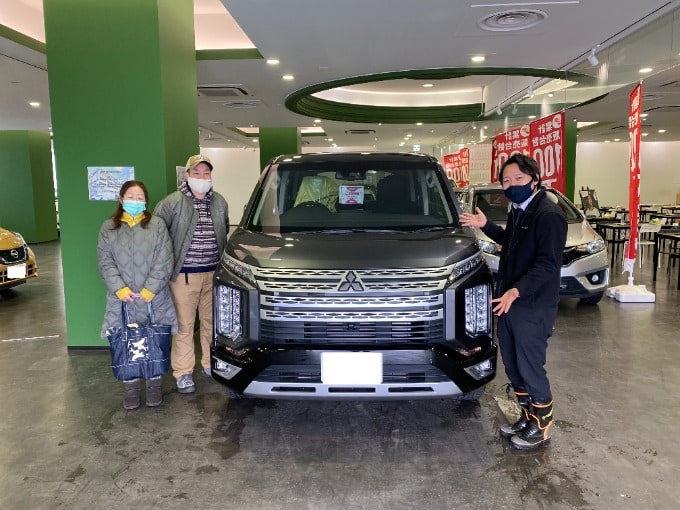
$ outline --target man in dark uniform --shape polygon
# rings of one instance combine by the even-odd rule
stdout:
[[[503,437],[509,437],[513,446],[520,449],[533,449],[549,443],[552,436],[552,396],[545,368],[548,339],[551,335],[556,316],[559,297],[560,273],[567,232],[566,218],[562,210],[549,198],[541,187],[540,171],[535,160],[521,154],[515,154],[504,163],[499,174],[505,195],[513,204],[505,230],[492,222],[477,207],[476,214],[462,213],[461,218],[462,225],[479,227],[486,235],[502,246],[494,295],[494,313],[498,315],[497,332],[505,369],[522,411],[518,422],[501,426],[500,433]]]

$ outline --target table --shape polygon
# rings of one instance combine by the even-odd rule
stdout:
[[[630,237],[630,223],[623,223],[616,221],[618,222],[603,222],[598,225],[598,229],[605,241],[611,254],[611,265],[614,266],[614,261],[618,255],[619,247],[623,245]]]
[[[679,210],[680,212],[680,205],[666,205],[660,207],[660,213],[665,213],[676,214]]]
[[[668,223],[680,223],[680,214],[675,214],[663,213],[660,212],[656,213],[649,213],[650,221],[654,219],[666,219]]]
[[[641,223],[648,222],[649,218],[648,219],[648,215],[658,212],[656,208],[649,206],[640,206],[639,211],[639,219]]]
[[[604,234],[601,228],[602,225],[607,224],[620,223],[620,220],[616,218],[604,218],[606,217],[591,217],[587,218],[588,223],[604,238]]]
[[[680,247],[680,231],[677,230],[673,232],[665,232],[661,231],[656,234],[655,239],[653,266],[653,281],[656,281],[656,275],[659,262],[659,255],[664,252],[667,253],[672,250],[678,250]],[[680,272],[679,270],[678,279],[678,287],[680,290]],[[670,265],[670,256],[668,262]]]

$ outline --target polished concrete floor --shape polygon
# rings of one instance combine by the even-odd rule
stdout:
[[[680,442],[676,442],[680,407],[680,310],[674,275],[670,287],[661,266],[661,280],[652,286],[649,259],[637,275],[635,284],[645,284],[656,293],[656,304],[625,304],[605,298],[598,306],[582,306],[571,300],[562,301],[550,348],[548,366],[555,399],[556,430],[551,446],[538,452],[519,453],[497,434],[509,408],[502,369],[478,404],[446,401],[362,402],[229,401],[219,384],[196,375],[197,393],[180,396],[171,377],[163,379],[164,404],[159,408],[122,409],[122,387],[111,375],[108,352],[67,352],[59,242],[34,245],[41,276],[0,298],[0,509],[315,509],[664,509],[680,508]],[[619,268],[613,272],[614,285],[625,282]]]

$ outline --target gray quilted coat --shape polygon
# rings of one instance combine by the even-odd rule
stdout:
[[[103,225],[100,231],[97,248],[98,267],[108,292],[104,320],[101,332],[102,338],[106,338],[106,330],[111,327],[121,325],[121,302],[114,292],[127,286],[134,292],[139,293],[144,287],[156,295],[151,302],[156,323],[171,325],[173,334],[177,332],[177,320],[174,306],[168,285],[173,268],[172,244],[164,221],[153,215],[145,230],[139,223],[132,228],[123,221],[117,230],[112,229],[113,221],[109,219]],[[135,299],[133,303],[128,303],[128,310],[131,322],[147,324],[147,303],[141,299]]]

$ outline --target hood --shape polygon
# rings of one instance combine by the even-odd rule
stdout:
[[[322,269],[399,268],[409,267],[420,268],[445,266],[474,255],[478,251],[474,238],[460,229],[448,229],[432,232],[377,232],[373,231],[345,233],[296,233],[280,235],[257,233],[239,229],[229,239],[226,253],[238,260],[254,266],[267,268]]]
[[[565,248],[569,248],[590,242],[601,238],[585,219],[581,221],[572,222],[568,223],[567,237],[566,241]],[[480,230],[482,229],[474,228],[475,233],[478,238],[491,242],[493,241]]]
[[[0,228],[0,250],[6,250],[23,247],[24,241],[15,234],[15,233],[2,228]]]

